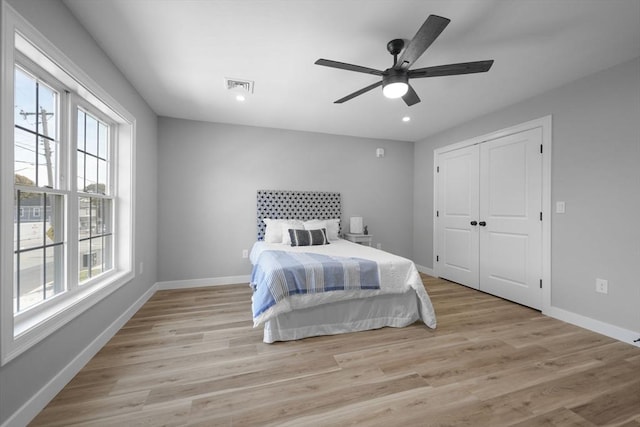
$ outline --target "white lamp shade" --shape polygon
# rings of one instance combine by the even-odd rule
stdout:
[[[363,232],[363,218],[361,217],[350,217],[350,233],[357,234],[362,234]]]

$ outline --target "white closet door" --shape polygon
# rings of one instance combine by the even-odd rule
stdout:
[[[472,221],[478,221],[478,199],[479,195],[478,178],[479,150],[477,145],[465,148],[441,154],[438,158],[439,169],[438,176],[438,226],[437,230],[438,250],[437,274],[443,278],[478,289],[478,227],[470,225]]]
[[[480,144],[480,225],[487,224],[479,227],[480,241],[480,289],[484,291],[533,308],[540,309],[542,296],[540,284],[542,266],[541,251],[542,225],[540,217],[542,209],[542,166],[540,150],[542,132],[540,128],[530,130],[500,138]]]

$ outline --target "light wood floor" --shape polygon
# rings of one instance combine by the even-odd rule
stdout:
[[[434,331],[419,323],[399,330],[393,328],[268,345],[261,342],[261,330],[252,329],[250,317],[250,288],[244,285],[158,292],[33,421],[32,425],[150,426],[349,425],[414,426],[448,425],[453,426],[580,426],[609,425],[640,426],[640,349],[541,315],[537,312],[449,282],[424,276],[423,280],[435,306],[439,327]]]

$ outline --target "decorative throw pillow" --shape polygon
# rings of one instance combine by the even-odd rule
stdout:
[[[302,246],[321,245],[325,245],[330,244],[326,234],[326,229],[322,229],[310,230],[288,229],[291,241],[291,246]]]
[[[282,244],[286,245],[290,245],[291,241],[289,231],[291,229],[303,230],[304,228],[302,221],[288,221],[281,224],[282,232]]]

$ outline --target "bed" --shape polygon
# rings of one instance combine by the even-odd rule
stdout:
[[[433,329],[436,325],[435,313],[415,265],[411,260],[376,249],[339,238],[341,231],[341,202],[339,193],[282,191],[278,190],[259,190],[257,208],[258,238],[250,253],[250,259],[253,266],[251,284],[253,289],[252,304],[254,327],[264,327],[263,341],[267,343],[295,340],[315,336],[330,335],[389,327],[404,327],[419,321]]]

